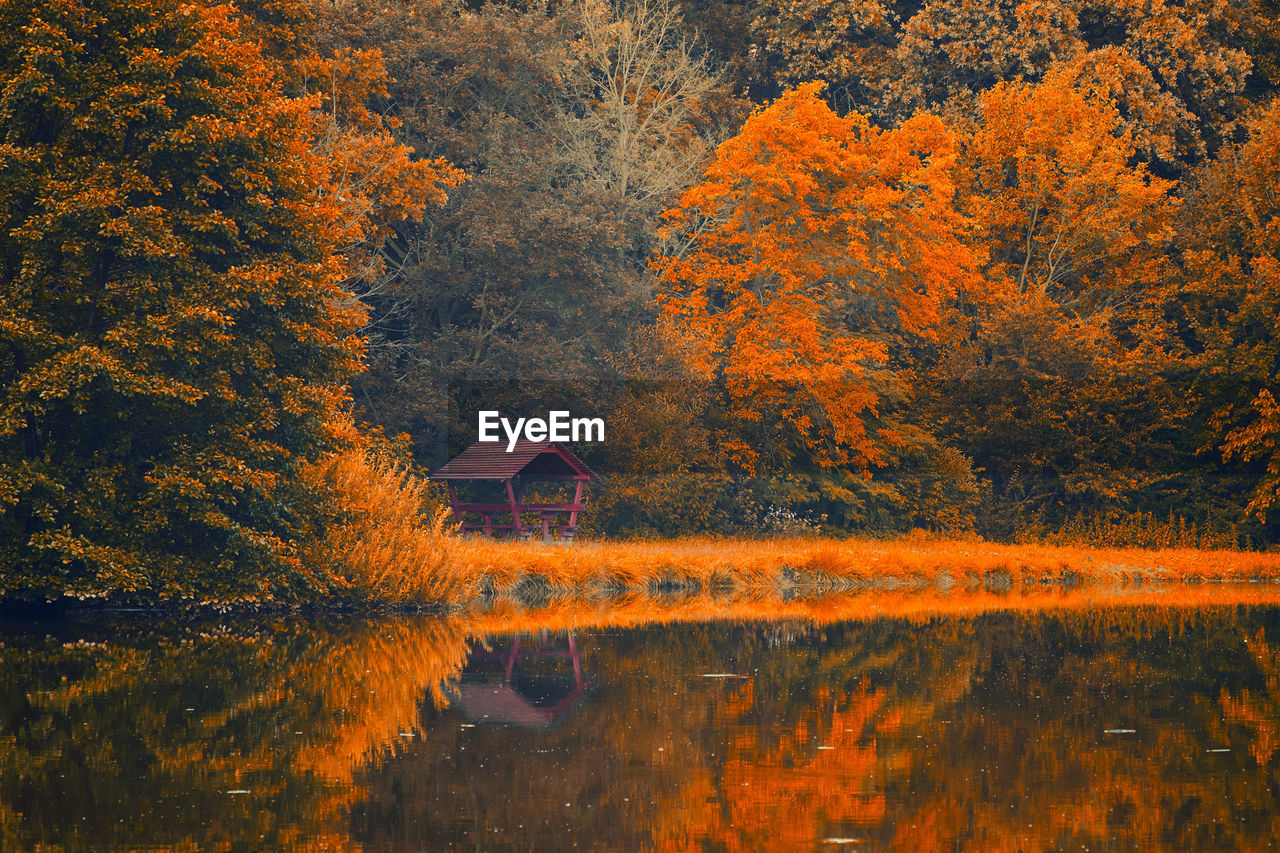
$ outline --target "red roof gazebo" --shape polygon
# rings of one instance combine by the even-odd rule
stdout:
[[[519,440],[509,452],[504,442],[476,442],[429,477],[446,483],[455,519],[463,532],[482,532],[486,535],[503,534],[520,539],[531,538],[534,528],[523,524],[520,513],[538,514],[544,541],[553,541],[552,526],[556,525],[559,541],[568,542],[576,537],[578,514],[585,509],[584,487],[589,482],[599,482],[599,477],[569,449],[560,443]],[[540,503],[525,501],[525,485],[534,482],[575,483],[575,493],[571,503]],[[468,502],[461,499],[457,487],[458,482],[504,484],[506,501]],[[557,525],[557,515],[568,512],[568,524]],[[467,522],[466,513],[479,514],[481,522]],[[508,514],[511,520],[499,523],[495,518]]]

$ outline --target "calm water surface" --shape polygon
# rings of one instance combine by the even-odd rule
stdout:
[[[365,623],[175,626],[133,621],[5,624],[0,631],[0,847],[9,850],[934,850],[1263,850],[1280,838],[1280,607],[1244,606],[1139,606],[844,621],[718,621],[612,628],[607,617],[568,631],[562,618],[541,629],[535,615],[478,623],[415,617]]]

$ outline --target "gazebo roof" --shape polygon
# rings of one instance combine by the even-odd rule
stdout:
[[[597,482],[600,478],[570,450],[558,442],[538,442],[520,439],[509,453],[506,442],[477,442],[432,474],[430,480],[483,480],[504,481],[520,475],[534,479],[540,476],[562,477]]]

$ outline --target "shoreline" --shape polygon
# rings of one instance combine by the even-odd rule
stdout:
[[[1058,586],[1069,589],[1084,585],[1144,585],[1154,583],[1280,583],[1280,553],[1180,549],[1094,548],[1030,545],[1003,545],[971,540],[925,539],[917,538],[893,540],[774,539],[764,540],[691,538],[667,540],[578,542],[571,547],[458,539],[451,547],[451,568],[461,573],[462,599],[503,595],[518,597],[596,597],[623,594],[661,595],[684,592],[759,591],[797,597],[875,590],[915,589],[1008,591],[1020,587]]]
[[[288,602],[244,603],[230,599],[180,603],[140,599],[93,602],[75,598],[38,601],[0,598],[0,617],[23,619],[67,618],[73,613],[101,613],[178,619],[208,615],[285,616],[319,614],[356,617],[377,613],[459,614],[506,600],[528,608],[575,601],[585,607],[638,598],[655,602],[697,596],[728,600],[819,600],[852,595],[889,593],[920,596],[1035,595],[1047,591],[1118,589],[1133,592],[1210,585],[1280,586],[1280,553],[1186,549],[1093,548],[1032,545],[1006,545],[970,540],[912,537],[894,540],[802,538],[794,539],[717,539],[694,537],[666,540],[580,541],[569,547],[441,536],[432,543],[437,551],[428,571],[409,562],[365,587]]]

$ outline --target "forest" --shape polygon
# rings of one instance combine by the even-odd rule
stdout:
[[[609,441],[577,449],[603,478],[586,519],[595,538],[808,534],[886,537],[918,531],[1001,542],[1265,549],[1280,541],[1280,10],[1278,0],[793,0],[574,0],[473,3],[453,0],[152,0],[0,0],[0,596],[267,601],[351,588],[332,555],[381,495],[396,525],[430,517],[442,498],[421,477],[475,440],[477,408],[545,413],[551,406],[606,420]]]

